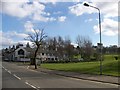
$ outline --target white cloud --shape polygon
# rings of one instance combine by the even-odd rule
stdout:
[[[95,2],[119,2],[119,0],[88,0],[90,3],[90,1]]]
[[[23,39],[27,37],[28,37],[28,35],[24,33],[18,33],[14,31],[15,32],[10,32],[13,34],[10,34],[14,37],[23,38]]]
[[[56,21],[56,18],[52,17],[47,20],[51,21]]]
[[[2,5],[2,12],[9,15],[18,17],[22,18],[27,16],[31,14],[31,10],[32,8],[27,5],[26,2],[3,2]]]
[[[61,0],[39,0],[40,2],[45,3],[51,3],[55,5],[57,1],[58,2]]]
[[[80,0],[39,0],[40,2],[47,3],[51,3],[55,5],[57,2],[80,2]]]
[[[2,2],[28,2],[30,0],[0,0]]]
[[[58,2],[85,2],[83,1],[92,2],[119,2],[119,0],[105,0],[107,1],[103,0],[39,0],[40,2],[47,3],[51,3],[56,4]]]
[[[118,32],[116,31],[111,30],[107,30],[107,31],[103,33],[104,35],[109,36],[116,36]]]
[[[58,21],[63,22],[66,20],[66,16],[60,16],[62,17],[58,17]]]
[[[47,21],[54,21],[53,18],[54,17],[47,17],[51,15],[50,14],[49,12],[45,12],[45,5],[40,3],[40,2],[36,0],[30,3],[31,2],[26,2],[27,0],[23,2],[22,1],[20,2],[15,1],[17,2],[14,1],[16,0],[11,0],[11,2],[4,2],[0,3],[2,4],[2,13],[3,13],[13,16],[21,18],[27,18],[25,17],[32,18],[34,20],[42,21],[46,22]]]
[[[103,22],[101,24],[102,28],[101,31],[102,29],[102,34],[106,35],[107,36],[114,36],[118,34],[118,22],[111,19],[105,18]],[[98,25],[96,25],[92,28],[94,28],[95,33],[99,33],[99,30]]]
[[[48,18],[44,17],[39,14],[35,13],[33,17],[33,20],[42,21],[46,22],[47,20],[48,22]]]
[[[15,40],[19,39],[23,39],[24,42],[24,37],[25,39],[28,35],[24,33],[20,33],[13,31],[9,32],[11,31],[7,32],[2,32],[1,30],[0,34],[2,39],[0,41],[1,45],[4,46],[9,46],[14,45],[18,43],[19,42]]]
[[[15,31],[9,31],[4,33],[3,32],[3,36],[7,38],[22,38],[23,39],[27,37],[28,35],[24,33],[19,33]]]
[[[0,45],[5,46],[9,46],[15,44],[15,42],[11,39],[5,36],[2,31],[0,31],[0,35],[1,37],[0,41]]]
[[[99,8],[101,12],[102,15],[103,13],[105,17],[114,17],[118,16],[118,3],[116,2],[91,2],[93,3],[89,3],[91,5]],[[76,15],[77,16],[83,15],[85,13],[91,14],[94,13],[98,13],[98,9],[97,11],[96,9],[91,7],[87,7],[83,5],[85,2],[82,3],[80,4],[81,3],[72,6],[70,7],[69,8],[70,12]],[[86,2],[87,3],[89,2]]]
[[[0,42],[2,46],[10,46],[15,44],[15,42],[11,39],[4,37],[2,37],[2,41]]]
[[[27,21],[24,25],[26,33],[27,32],[34,32],[34,28],[33,30],[34,26],[33,23],[31,21]]]
[[[70,12],[76,15],[77,16],[83,15],[84,13],[93,14],[91,13],[96,13],[97,12],[94,8],[90,8],[83,6],[83,3],[85,3],[84,1],[81,5],[80,3],[69,7]]]
[[[0,37],[1,35],[0,44],[2,47],[0,48],[8,48],[9,46],[16,45],[19,43],[20,43],[24,45],[25,45],[29,42],[30,46],[33,46],[32,42],[31,42],[27,40],[25,40],[23,39],[27,37],[27,35],[23,33],[11,32],[7,32],[7,33],[0,31]],[[21,38],[22,39],[18,41],[15,39],[19,39],[17,38]],[[15,37],[15,38],[14,39],[14,37]]]
[[[90,18],[90,19],[84,21],[86,22],[90,22],[94,20]]]
[[[91,0],[92,3],[88,3],[91,5],[99,8],[101,12],[101,15],[103,15],[102,30],[102,34],[106,35],[107,36],[114,36],[118,34],[118,22],[113,20],[112,18],[111,20],[111,16],[113,18],[118,16],[118,4],[117,0],[115,1],[117,2],[113,2],[109,1],[105,2],[102,0],[101,2],[97,0]],[[86,13],[87,14],[98,13],[98,10],[94,9],[95,8],[87,7],[83,6],[84,1],[82,4],[72,5],[74,6],[69,7],[70,12],[76,15],[77,16],[78,16],[82,15]],[[98,25],[96,25],[92,28],[94,28],[95,33],[99,33]],[[85,20],[85,22],[92,21],[90,20]]]
[[[118,16],[118,3],[116,2],[93,2],[95,6],[97,6],[101,11],[101,12],[104,16],[105,17],[114,17]]]

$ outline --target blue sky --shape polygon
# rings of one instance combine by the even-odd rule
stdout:
[[[3,48],[6,47],[16,44],[19,42],[25,44],[29,41],[25,41],[24,38],[26,38],[28,33],[33,33],[33,29],[41,29],[45,27],[45,32],[48,36],[53,37],[58,35],[63,37],[64,38],[68,35],[71,39],[72,44],[76,45],[76,38],[78,35],[87,36],[92,40],[93,45],[97,45],[99,41],[99,37],[98,20],[98,12],[96,9],[88,7],[83,6],[84,1],[83,3],[81,0],[74,0],[78,2],[57,2],[57,0],[49,0],[52,2],[42,2],[42,3],[37,0],[30,2],[28,1],[30,0],[21,0],[21,2],[19,2],[15,0],[6,0],[2,2],[0,2],[0,5],[2,5],[2,9],[0,15],[1,17],[2,15],[2,27],[0,32],[2,39],[1,43],[2,41]],[[118,3],[116,2],[94,2],[94,0],[90,0],[91,3],[87,2],[88,0],[84,2],[86,2],[97,7],[101,10],[101,15],[102,35],[102,42],[104,46],[114,45],[118,45],[118,6],[117,8]]]

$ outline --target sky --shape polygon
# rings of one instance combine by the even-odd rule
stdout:
[[[77,46],[76,42],[76,38],[79,34],[81,36],[85,36],[89,37],[93,44],[93,45],[97,45],[98,42],[99,44],[100,35],[98,25],[98,10],[94,8],[90,7],[85,7],[82,3],[87,3],[100,9],[101,13],[102,39],[103,46],[118,45],[118,0],[107,0],[104,3],[104,0],[53,0],[19,0],[21,1],[15,0],[0,0],[0,15],[1,19],[0,26],[1,24],[0,31],[0,40],[1,46],[0,48],[5,48],[10,46],[15,45],[19,43],[25,44],[30,41],[25,40],[30,33],[34,33],[34,30],[45,28],[44,31],[45,32],[47,36],[52,37],[57,36],[61,36],[64,38],[67,36],[69,36],[73,45]]]

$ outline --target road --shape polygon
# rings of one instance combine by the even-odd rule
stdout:
[[[10,62],[3,62],[2,65],[3,69],[1,70],[3,70],[2,87],[5,88],[30,88],[34,89],[43,88],[118,88],[118,86],[114,84],[104,83],[92,81],[87,80],[83,80],[74,78],[67,77],[51,74],[49,74],[45,73],[32,70],[28,69],[27,66],[21,65],[22,64],[17,64]]]

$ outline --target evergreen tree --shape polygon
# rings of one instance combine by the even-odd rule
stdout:
[[[30,48],[29,41],[26,45],[26,47]]]

